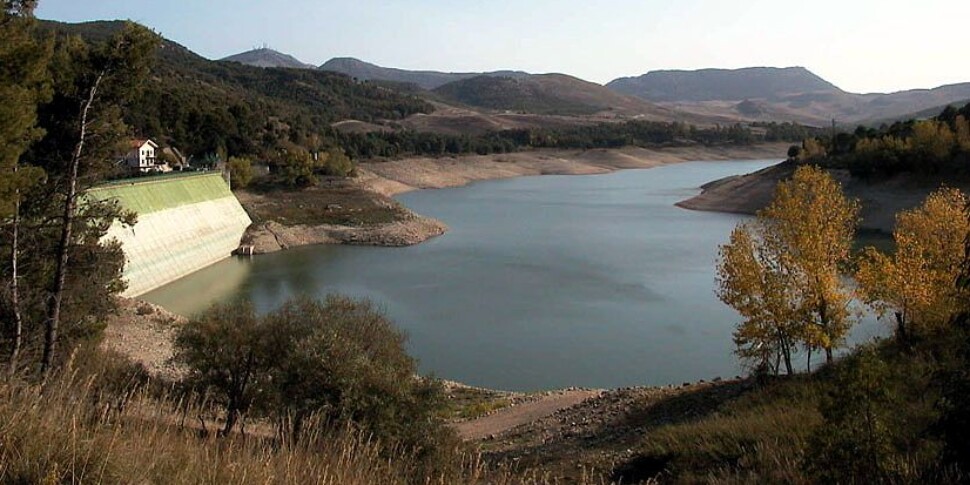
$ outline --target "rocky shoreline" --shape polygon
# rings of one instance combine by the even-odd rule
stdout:
[[[393,247],[411,246],[445,233],[448,229],[445,224],[437,220],[412,213],[410,217],[403,220],[368,226],[347,226],[330,224],[286,226],[274,221],[253,224],[247,230],[242,239],[240,249],[236,252],[255,255],[266,254],[301,246],[323,244],[363,245]]]
[[[631,147],[619,149],[573,150],[542,150],[496,155],[405,159],[401,160],[363,163],[359,166],[359,176],[352,182],[358,189],[376,199],[386,199],[383,204],[393,204],[389,197],[413,190],[456,187],[478,181],[540,175],[583,175],[604,174],[625,169],[641,169],[697,160],[782,159],[787,149],[787,144],[774,143],[749,146],[729,146],[713,147],[697,146],[650,149]],[[440,221],[417,214],[401,206],[400,213],[393,221],[354,225],[299,223],[282,223],[276,220],[255,221],[245,233],[237,253],[251,255],[265,254],[301,246],[320,244],[337,244],[397,247],[413,245],[444,234],[449,228]],[[249,195],[243,201],[244,206],[259,198]]]

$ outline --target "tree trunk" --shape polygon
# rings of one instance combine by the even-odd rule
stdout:
[[[224,437],[229,435],[236,423],[239,413],[238,406],[231,403],[231,404],[227,406],[227,413],[226,422],[221,434]]]
[[[9,374],[13,375],[17,372],[19,357],[22,345],[23,324],[19,298],[19,275],[18,271],[19,253],[20,195],[19,189],[15,190],[14,213],[12,224],[11,248],[11,303],[13,315],[13,325],[12,346],[10,355],[9,370]],[[18,164],[14,163],[13,172],[16,174],[18,170]]]
[[[820,302],[819,313],[820,322],[823,330],[828,338],[828,344],[824,347],[826,358],[826,362],[830,364],[833,360],[832,339],[830,324],[827,313],[827,303],[823,297]]]
[[[247,387],[251,377],[253,368],[255,361],[255,356],[253,351],[249,351],[247,355],[244,368],[242,369],[231,388],[228,398],[226,423],[222,432],[222,436],[228,436],[239,419],[246,396]]]
[[[813,349],[810,345],[808,348],[807,355],[807,373],[811,374],[811,363],[813,351]]]
[[[82,106],[79,130],[79,138],[70,162],[68,185],[62,218],[63,224],[60,238],[57,249],[57,257],[55,273],[48,302],[47,319],[45,326],[45,336],[41,369],[41,373],[46,377],[52,368],[57,344],[61,313],[61,308],[65,286],[70,249],[77,202],[77,191],[79,166],[87,136],[88,118],[91,109],[95,102],[100,84],[106,72],[102,71],[98,76],[90,89],[88,97]]]
[[[783,339],[783,344],[784,360],[786,368],[786,373],[790,376],[794,374],[793,370],[791,356],[791,348],[787,339]]]
[[[898,339],[902,342],[906,342],[908,340],[906,327],[905,320],[903,316],[902,312],[895,312],[895,316],[897,324],[897,328],[896,330]]]

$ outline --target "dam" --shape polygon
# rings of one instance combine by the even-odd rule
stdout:
[[[211,172],[150,177],[117,181],[90,189],[85,196],[101,201],[116,200],[123,208],[137,213],[138,219],[134,226],[125,226],[116,222],[109,230],[105,238],[118,240],[122,245],[126,260],[123,278],[128,286],[122,296],[136,297],[229,257],[238,246],[245,230],[251,223],[251,219],[240,204],[219,172]]]

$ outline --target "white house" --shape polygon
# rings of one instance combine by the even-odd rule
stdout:
[[[124,156],[124,162],[131,170],[142,172],[165,171],[170,170],[164,162],[159,163],[156,157],[156,151],[159,147],[156,143],[150,140],[133,140],[130,145],[130,151]]]

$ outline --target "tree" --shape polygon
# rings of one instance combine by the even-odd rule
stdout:
[[[284,151],[276,161],[276,171],[277,179],[283,184],[292,187],[309,187],[318,183],[315,173],[316,164],[309,152],[299,149]]]
[[[800,287],[797,274],[792,267],[792,261],[778,241],[771,233],[766,233],[764,224],[740,224],[732,233],[729,243],[721,247],[717,273],[718,286],[717,294],[720,299],[737,310],[744,319],[734,332],[734,339],[739,357],[752,363],[754,368],[760,372],[780,373],[780,363],[784,363],[787,374],[793,374],[792,357],[802,333],[803,320]]]
[[[271,346],[280,349],[269,370],[278,401],[275,406],[291,419],[292,436],[297,436],[306,418],[312,414],[320,415],[327,421],[350,421],[385,440],[419,442],[420,434],[431,429],[437,421],[436,413],[441,404],[440,396],[430,391],[430,381],[416,377],[417,369],[415,361],[406,352],[404,334],[368,301],[356,301],[346,297],[330,295],[323,303],[304,298],[289,302],[266,318],[275,336],[286,340]]]
[[[44,132],[37,127],[37,105],[50,97],[50,78],[47,68],[52,46],[49,42],[38,41],[34,31],[33,7],[32,2],[6,1],[0,11],[0,174],[0,219],[5,219],[14,215],[20,192],[26,187],[36,182],[41,176],[36,168],[21,166],[20,158],[30,145],[41,137]]]
[[[60,58],[59,72],[55,72],[55,98],[51,106],[63,118],[55,121],[61,129],[49,134],[56,153],[65,163],[57,193],[61,206],[59,217],[60,236],[56,246],[55,269],[49,291],[45,329],[45,339],[41,368],[44,374],[53,366],[61,318],[61,312],[70,261],[71,247],[75,242],[75,220],[78,215],[78,198],[85,188],[102,178],[113,166],[111,156],[117,149],[117,143],[124,131],[119,108],[130,96],[147,75],[149,58],[158,42],[157,36],[141,26],[129,24],[122,32],[114,36],[104,45],[92,51],[77,43],[68,43],[70,59]]]
[[[970,153],[970,121],[962,115],[958,115],[953,122],[955,141],[959,150],[964,153]]]
[[[231,186],[235,189],[241,189],[247,187],[251,182],[254,176],[251,159],[243,157],[230,157],[226,163],[229,169]]]
[[[801,162],[807,162],[817,160],[824,158],[827,154],[826,150],[823,144],[815,138],[808,138],[803,141],[803,144],[797,155],[797,160]]]
[[[900,406],[898,394],[894,388],[890,368],[872,348],[863,348],[844,362],[836,372],[829,391],[822,400],[820,408],[825,424],[818,427],[811,440],[808,464],[818,479],[825,483],[901,483],[899,469],[901,456],[894,443],[900,426],[895,421],[896,409]]]
[[[318,163],[320,170],[324,175],[339,176],[343,177],[351,175],[354,169],[354,165],[351,159],[339,148],[331,148],[326,151],[318,154]]]
[[[859,283],[861,296],[881,317],[890,314],[894,315],[897,336],[905,342],[913,332],[927,332],[942,329],[960,309],[967,294],[954,286],[960,273],[964,255],[964,244],[970,234],[970,214],[967,197],[958,189],[944,188],[931,193],[920,207],[899,213],[893,235],[897,250],[890,256],[868,247],[860,259],[856,278]]]
[[[39,42],[33,32],[34,20],[32,15],[35,2],[19,1],[5,1],[0,12],[0,222],[10,241],[9,256],[9,284],[0,301],[0,317],[7,313],[12,324],[9,330],[10,350],[9,370],[16,372],[23,342],[24,325],[20,294],[21,197],[23,192],[38,183],[43,178],[43,171],[36,167],[22,164],[21,156],[44,132],[37,127],[37,105],[50,97],[49,74],[47,69],[52,47],[50,42]]]
[[[226,435],[232,431],[239,418],[249,410],[257,393],[257,381],[265,376],[265,371],[271,352],[266,348],[265,341],[270,335],[266,333],[262,321],[257,317],[254,307],[246,302],[214,306],[201,315],[181,327],[175,341],[175,360],[185,365],[190,372],[187,379],[192,385],[215,392],[216,400],[226,408],[226,420],[221,434]]]
[[[850,310],[852,293],[842,278],[842,271],[850,263],[852,246],[859,218],[859,203],[845,197],[839,184],[825,170],[812,166],[804,166],[797,168],[792,179],[779,183],[773,202],[758,214],[758,218],[793,260],[793,270],[798,273],[804,294],[803,307],[809,319],[805,328],[804,343],[809,348],[820,348],[825,351],[827,361],[831,362],[833,349],[841,345],[854,322]]]
[[[279,309],[260,318],[248,303],[217,306],[181,328],[176,340],[177,359],[189,368],[191,382],[214,393],[226,410],[227,421],[223,433],[229,433],[240,416],[248,412],[259,412],[278,421],[282,434],[296,441],[313,416],[318,417],[312,422],[352,424],[393,445],[402,445],[417,452],[430,451],[449,438],[439,417],[444,401],[439,385],[433,380],[417,377],[416,363],[406,352],[404,334],[369,302],[329,295],[324,302],[303,298],[287,302]]]
[[[936,163],[947,160],[951,154],[955,143],[954,133],[946,123],[935,120],[924,120],[915,122],[910,142],[917,156],[927,162]]]
[[[848,262],[858,214],[858,204],[845,198],[837,182],[821,169],[803,165],[796,170],[791,180],[780,182],[771,205],[758,213],[756,220],[735,229],[728,244],[721,247],[717,273],[719,298],[737,310],[744,319],[735,332],[735,340],[741,357],[778,372],[780,360],[784,362],[788,373],[792,372],[791,355],[799,343],[808,350],[809,367],[812,349],[825,349],[827,360],[832,360],[832,349],[840,345],[852,324],[850,309],[851,293],[841,279],[841,271]]]

